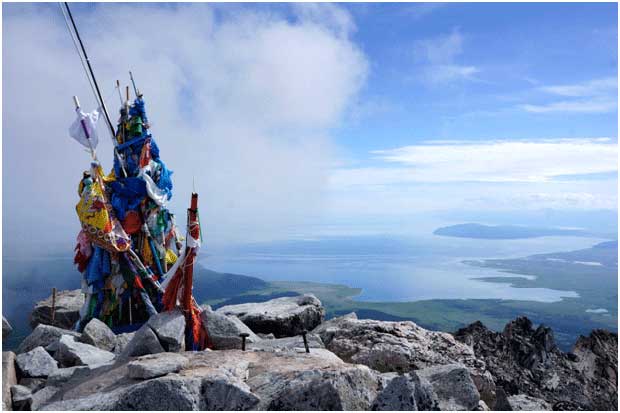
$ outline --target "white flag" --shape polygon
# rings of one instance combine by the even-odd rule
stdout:
[[[69,135],[85,147],[95,149],[98,143],[98,139],[97,135],[96,126],[99,117],[99,113],[96,109],[89,113],[84,113],[81,109],[77,108],[77,118],[69,128]]]

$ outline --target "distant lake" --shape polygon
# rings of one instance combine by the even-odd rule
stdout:
[[[514,240],[492,240],[457,238],[426,235],[413,238],[397,238],[381,236],[355,237],[333,237],[246,245],[242,247],[212,251],[207,247],[201,251],[201,263],[212,270],[255,276],[270,281],[286,280],[337,283],[362,289],[362,294],[354,299],[365,301],[412,301],[434,299],[509,299],[554,302],[566,297],[579,297],[576,292],[541,288],[515,288],[506,283],[484,282],[473,278],[486,277],[519,276],[488,268],[483,268],[462,264],[463,260],[472,260],[499,258],[516,258],[537,254],[584,249],[606,240],[595,238],[556,236]]]

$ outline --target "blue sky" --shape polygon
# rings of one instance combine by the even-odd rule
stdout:
[[[350,122],[337,133],[358,155],[390,145],[408,145],[418,140],[455,139],[479,140],[513,138],[617,137],[616,87],[610,86],[591,96],[567,97],[544,91],[545,87],[561,85],[579,85],[603,79],[615,79],[617,71],[617,5],[610,3],[588,4],[572,3],[568,4],[480,4],[397,4],[346,6],[354,17],[357,29],[352,37],[370,58],[369,78],[359,99],[372,115],[357,123]],[[560,110],[538,113],[524,109],[524,105],[550,105],[565,101],[576,102],[573,110]],[[437,79],[428,78],[426,70],[432,72],[442,65],[452,65],[464,73]],[[429,59],[422,47],[426,44],[445,48]],[[589,108],[593,102],[602,104],[600,110]]]
[[[550,209],[581,217],[617,207],[617,5],[612,3],[419,4],[106,4],[71,5],[105,95],[113,97],[116,78],[128,85],[127,71],[132,69],[146,97],[152,128],[165,160],[175,172],[172,210],[184,210],[193,185],[204,197],[209,240],[233,242],[341,232],[408,232],[422,223],[432,230],[433,218],[458,221],[464,214],[481,223],[493,217]],[[73,118],[71,95],[78,95],[86,108],[96,106],[56,4],[3,4],[3,9],[3,100],[12,104],[3,106],[3,234],[25,238],[23,225],[71,234],[77,230],[74,187],[89,158],[65,133]],[[106,169],[111,165],[111,146],[101,121],[99,156]],[[31,129],[33,112],[46,133],[25,133]],[[45,205],[48,214],[35,214],[34,205]],[[54,170],[54,185],[48,185],[49,170]],[[137,31],[134,16],[141,16]],[[21,161],[27,152],[32,162]]]

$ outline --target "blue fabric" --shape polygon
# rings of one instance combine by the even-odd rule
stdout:
[[[145,123],[149,122],[148,121],[145,110],[145,103],[143,99],[139,97],[134,100],[134,104],[130,108],[129,115],[134,116],[139,115],[142,119],[144,124]]]
[[[173,185],[171,177],[174,171],[169,170],[164,163],[164,162],[158,159],[154,161],[160,165],[159,177],[156,183],[159,188],[164,191],[167,195],[167,199],[170,200],[172,196],[172,191]]]
[[[110,183],[112,190],[111,203],[118,219],[124,220],[126,213],[131,210],[137,210],[143,198],[147,195],[146,184],[141,178],[133,177],[129,177],[131,178],[119,179]]]
[[[103,299],[103,290],[105,278],[111,274],[111,267],[110,256],[108,252],[102,248],[95,245],[93,249],[93,253],[90,259],[85,272],[84,273],[84,277],[88,285],[93,287],[93,293],[101,295],[100,299]]]

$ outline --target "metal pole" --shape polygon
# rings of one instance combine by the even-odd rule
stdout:
[[[93,70],[86,52],[86,50],[80,36],[75,22],[67,2],[64,3],[77,38],[84,56],[92,79],[95,87],[97,96],[99,100],[107,122],[110,129],[112,138],[114,143],[114,151],[116,155],[119,159],[125,177],[127,177],[127,174],[123,165],[123,161],[121,157],[116,148],[116,134],[108,112],[106,107],[105,102],[102,96]]]

